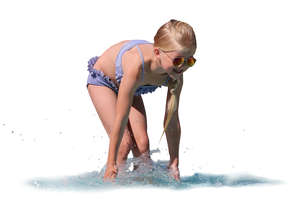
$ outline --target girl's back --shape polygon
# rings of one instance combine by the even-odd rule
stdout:
[[[124,40],[112,46],[105,51],[103,53],[98,59],[94,66],[94,69],[99,70],[100,70],[107,76],[117,85],[118,85],[115,77],[115,61],[118,54],[122,46],[130,40]]]

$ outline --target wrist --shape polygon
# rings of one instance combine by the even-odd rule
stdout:
[[[112,167],[116,166],[116,162],[107,161],[109,162],[106,163],[107,169],[108,167]]]
[[[106,164],[108,168],[109,167],[112,167],[116,165],[116,157],[113,151],[112,153],[110,149],[109,151]]]

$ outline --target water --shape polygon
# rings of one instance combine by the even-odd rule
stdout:
[[[190,176],[182,176],[179,182],[173,179],[168,172],[166,161],[160,161],[148,163],[142,162],[140,159],[128,159],[127,163],[119,169],[118,175],[114,182],[104,182],[103,177],[105,170],[105,165],[100,172],[96,171],[84,173],[79,175],[61,177],[59,178],[36,178],[28,181],[27,184],[32,187],[40,189],[59,190],[84,191],[95,190],[110,190],[123,188],[140,187],[167,188],[177,190],[187,189],[201,187],[220,187],[224,186],[237,187],[258,185],[267,184],[276,184],[280,183],[279,181],[269,180],[270,179],[247,175],[240,176],[224,175],[216,175],[199,173],[195,173]],[[137,169],[133,170],[133,166],[137,164],[140,166]]]

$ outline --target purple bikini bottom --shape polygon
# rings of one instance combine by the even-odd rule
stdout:
[[[111,79],[102,72],[102,71],[94,69],[89,69],[89,73],[87,83],[87,87],[89,84],[94,85],[101,86],[105,86],[111,88],[117,95],[118,93],[118,88]]]
[[[90,59],[88,63],[88,69],[89,73],[87,83],[87,87],[90,83],[91,85],[104,86],[108,87],[111,89],[117,94],[118,94],[118,88],[111,79],[102,72],[102,71],[94,69],[93,67],[96,61],[97,61],[97,57],[94,57]],[[151,92],[151,93],[155,91],[158,87],[162,87],[159,85],[160,86],[152,85],[145,85],[140,87],[136,90],[135,95],[136,96],[144,94]]]

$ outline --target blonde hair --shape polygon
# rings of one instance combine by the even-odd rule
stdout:
[[[192,27],[188,24],[184,22],[172,19],[160,27],[157,32],[154,38],[154,47],[158,47],[165,51],[176,51],[174,50],[183,51],[188,51],[195,52],[197,47],[195,34]],[[170,81],[168,85],[171,95],[171,96],[167,104],[167,117],[164,124],[164,129],[162,134],[160,140],[162,139],[163,135],[167,128],[172,116],[177,109],[177,102],[178,98],[175,92],[180,83],[180,80]]]

